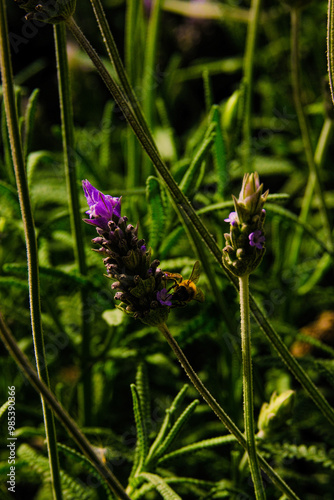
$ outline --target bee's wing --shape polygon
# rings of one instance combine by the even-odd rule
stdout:
[[[197,287],[196,292],[194,299],[195,300],[199,302],[203,302],[205,301],[205,297],[203,292],[199,287],[198,289]]]
[[[177,283],[181,282],[183,278],[182,275],[181,275],[177,273],[172,273],[166,272],[164,273],[167,280],[171,280]]]
[[[191,275],[189,279],[189,281],[191,281],[196,284],[200,276],[201,272],[201,265],[199,261],[196,261],[193,268]]]

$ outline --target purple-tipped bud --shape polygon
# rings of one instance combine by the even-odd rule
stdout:
[[[265,251],[264,245],[265,241],[265,237],[263,233],[263,228],[265,217],[265,211],[263,207],[268,195],[269,190],[262,194],[263,186],[260,182],[257,172],[244,175],[242,186],[238,200],[232,195],[236,212],[231,212],[229,216],[225,221],[230,223],[230,233],[225,235],[225,247],[223,253],[223,261],[225,266],[235,275],[239,277],[249,274],[257,268],[261,261]]]
[[[105,195],[90,184],[88,180],[83,180],[82,184],[89,208],[86,212],[89,215],[90,219],[85,219],[85,222],[95,225],[107,231],[108,227],[108,222],[111,221],[114,215],[119,218],[121,215],[121,198],[113,197],[109,195]]]

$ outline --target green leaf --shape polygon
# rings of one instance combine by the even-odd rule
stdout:
[[[113,130],[112,121],[113,112],[114,108],[114,101],[108,101],[105,106],[102,119],[101,138],[100,152],[99,159],[101,168],[107,171],[112,163],[111,138]]]
[[[190,196],[194,189],[198,175],[199,168],[209,152],[213,144],[214,144],[216,132],[215,131],[215,123],[211,123],[208,127],[202,142],[193,157],[189,167],[183,177],[181,181],[179,186],[185,195]]]
[[[168,449],[172,444],[183,427],[189,419],[199,403],[199,400],[195,400],[188,405],[188,406],[176,421],[166,437],[155,453],[155,458],[161,457]]]
[[[215,124],[215,131],[216,131],[213,150],[214,163],[216,171],[217,177],[217,193],[218,197],[222,197],[224,194],[227,186],[228,178],[227,166],[226,157],[226,150],[223,137],[223,133],[221,127],[221,122],[220,111],[219,106],[213,106],[211,113],[211,122]]]
[[[8,402],[7,400],[0,408],[0,420],[3,414],[5,414],[5,413],[7,409],[10,404],[9,400]]]
[[[149,473],[142,473],[141,476],[154,485],[156,489],[161,495],[165,500],[182,500],[180,496],[175,493],[165,481],[163,478],[155,474]]]
[[[231,443],[236,441],[236,438],[232,435],[228,435],[226,436],[222,436],[200,441],[196,443],[174,450],[174,451],[163,456],[158,460],[158,464],[177,458],[184,455],[205,449],[222,445]]]
[[[150,245],[153,249],[156,249],[164,233],[165,219],[163,204],[161,196],[160,185],[159,180],[155,177],[151,176],[147,178],[146,185],[146,196],[148,204],[148,210],[150,219],[150,223],[149,227],[150,233],[149,239]]]
[[[148,444],[147,443],[147,434],[145,418],[141,404],[139,395],[135,384],[131,384],[131,390],[133,401],[133,408],[135,419],[137,435],[137,440],[135,454],[135,458],[133,466],[130,477],[136,477],[141,473],[144,462],[147,455]]]
[[[29,98],[24,119],[25,129],[23,148],[24,150],[24,156],[26,159],[32,148],[33,134],[34,130],[35,120],[39,95],[39,89],[35,89],[31,94]]]
[[[139,363],[137,370],[136,377],[136,386],[138,393],[143,414],[144,419],[146,426],[149,424],[151,411],[150,408],[150,395],[148,378],[146,365],[143,363]]]
[[[182,402],[189,387],[189,385],[185,384],[174,399],[170,407],[166,411],[165,417],[160,428],[159,432],[150,449],[146,461],[147,466],[151,461],[155,459],[157,449],[159,448],[166,437],[169,430],[170,430],[172,417],[177,410],[179,406]]]

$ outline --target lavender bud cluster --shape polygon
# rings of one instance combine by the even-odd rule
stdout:
[[[263,186],[260,182],[257,172],[250,174],[245,174],[243,181],[242,188],[238,199],[232,196],[235,208],[235,211],[231,212],[225,221],[230,223],[230,232],[224,234],[226,245],[223,250],[223,263],[234,275],[239,277],[252,273],[259,265],[265,252],[265,236],[263,231],[263,227],[265,218],[265,211],[263,207],[268,195],[269,191],[263,192]]]
[[[121,198],[114,197],[101,193],[86,180],[82,184],[89,207],[88,212],[90,219],[83,219],[87,223],[95,226],[98,236],[91,241],[100,246],[96,251],[104,256],[104,262],[107,272],[107,276],[113,280],[112,289],[116,291],[115,299],[121,301],[117,307],[133,317],[139,319],[146,324],[153,325],[158,325],[166,321],[169,313],[171,302],[165,299],[165,275],[159,267],[159,260],[151,260],[151,249],[147,250],[144,239],[138,239],[138,223],[136,227],[128,223],[127,216],[121,216]]]

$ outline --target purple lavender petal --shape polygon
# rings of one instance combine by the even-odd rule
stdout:
[[[109,195],[105,195],[90,184],[89,180],[83,180],[82,184],[89,208],[86,212],[92,220],[88,221],[86,218],[84,221],[93,225],[108,229],[108,221],[111,220],[113,215],[120,217],[121,213],[121,198],[113,197]]]
[[[257,249],[262,250],[264,246],[265,238],[261,231],[259,230],[257,230],[249,234],[249,242],[250,246],[254,247],[254,245]]]
[[[224,221],[229,222],[232,226],[236,226],[238,221],[238,217],[236,211],[235,213],[234,211],[230,213],[228,218],[226,219],[224,219]]]
[[[157,299],[160,303],[161,305],[170,306],[172,305],[172,302],[169,300],[172,296],[172,294],[168,294],[166,288],[161,289],[163,290],[157,292]]]

